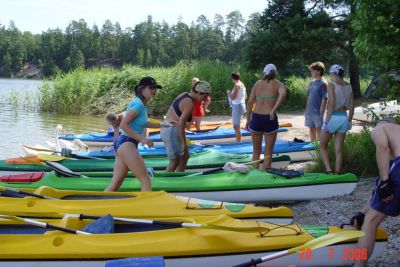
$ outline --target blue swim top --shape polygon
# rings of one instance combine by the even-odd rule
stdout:
[[[130,103],[127,108],[126,110],[126,114],[131,110],[132,110],[137,114],[135,118],[129,123],[129,127],[135,131],[136,133],[140,134],[142,133],[144,128],[146,128],[148,121],[148,113],[147,108],[139,97],[135,97]]]
[[[182,112],[179,108],[179,105],[182,100],[186,98],[190,98],[194,103],[194,99],[188,94],[190,93],[184,93],[176,99],[174,101],[172,105],[172,107],[179,118],[180,116],[181,118]],[[187,121],[190,122],[192,120],[192,116],[191,114]]]

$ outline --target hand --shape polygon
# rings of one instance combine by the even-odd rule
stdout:
[[[322,129],[324,132],[328,132],[328,121],[325,121],[323,124]]]
[[[188,157],[189,157],[189,153],[188,148],[187,146],[184,146],[182,150],[182,156],[183,158]]]
[[[249,130],[249,123],[251,123],[247,120],[245,126],[245,128],[248,132]]]
[[[358,229],[361,229],[362,225],[364,221],[365,215],[363,212],[358,212],[351,218],[350,223],[351,225]]]
[[[228,89],[227,91],[226,89],[226,93],[229,94],[231,93],[231,90]]]
[[[269,115],[270,115],[270,120],[274,120],[275,118],[275,111],[271,111]]]
[[[146,138],[145,137],[141,143],[144,145],[146,145],[151,148],[152,146],[153,148],[154,144],[152,140]]]
[[[208,113],[211,111],[209,109],[205,109],[205,112]]]
[[[352,125],[351,121],[348,121],[348,129],[346,130],[350,131],[352,129]]]
[[[394,192],[392,186],[392,182],[388,180],[381,180],[381,182],[378,188],[379,194],[380,199],[384,202],[387,203],[393,200]]]

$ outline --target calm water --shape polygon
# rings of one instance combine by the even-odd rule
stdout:
[[[11,157],[23,156],[24,154],[20,147],[22,144],[31,145],[45,145],[46,140],[54,142],[55,138],[55,130],[57,125],[61,124],[67,133],[83,133],[93,131],[99,131],[106,128],[107,126],[102,117],[90,116],[80,116],[49,113],[39,113],[37,110],[37,105],[34,101],[35,95],[42,83],[41,81],[14,79],[0,79],[0,159]],[[17,95],[17,97],[12,96]]]

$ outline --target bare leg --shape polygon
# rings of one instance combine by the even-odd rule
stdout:
[[[263,164],[262,169],[267,170],[265,169],[271,168],[272,160],[272,154],[273,150],[276,140],[277,136],[277,132],[276,132],[269,134],[265,134],[265,143],[264,156],[264,160]]]
[[[193,118],[195,125],[197,131],[200,131],[201,127],[201,125],[202,117],[193,117]]]
[[[180,158],[175,158],[177,159],[171,159],[170,158],[169,163],[166,169],[166,172],[175,172],[175,171],[177,168],[180,161]]]
[[[128,168],[136,178],[140,181],[141,185],[141,191],[151,191],[151,184],[149,175],[148,175],[146,167],[143,159],[137,150],[135,145],[129,142],[125,142],[127,143],[122,144],[118,150],[119,155]]]
[[[335,172],[337,173],[341,173],[342,169],[343,161],[343,145],[346,134],[341,133],[337,133],[334,135],[334,139],[335,157]]]
[[[358,247],[361,249],[367,249],[368,254],[368,258],[370,257],[373,251],[375,243],[376,235],[376,231],[381,222],[385,219],[386,215],[373,209],[374,208],[369,208],[368,211],[365,216],[364,222],[362,228],[362,230],[365,234],[366,235],[358,239]],[[356,261],[355,265],[353,266],[358,267],[362,267],[367,266],[367,261]]]
[[[190,155],[187,151],[187,153],[184,153],[180,159],[179,163],[176,169],[176,171],[181,172],[185,171],[187,164],[188,161],[190,157]]]
[[[234,130],[235,130],[236,138],[236,142],[241,142],[242,136],[240,129],[240,125],[238,126],[233,126]]]
[[[253,151],[253,156],[252,160],[255,161],[260,159],[260,155],[262,150],[262,143],[263,135],[262,133],[258,133],[252,132],[251,135],[252,135]],[[253,162],[253,166],[257,168],[259,167],[260,163],[258,162],[254,163]]]
[[[315,141],[320,140],[321,132],[321,128],[315,128],[316,132],[316,140],[313,141]]]
[[[325,166],[325,168],[327,172],[331,172],[332,171],[331,169],[328,151],[328,146],[329,142],[333,135],[327,132],[322,132],[320,142],[320,152],[322,160]]]
[[[310,126],[309,131],[310,137],[310,141],[313,142],[317,140],[316,137],[317,139],[316,134],[316,128],[311,128]]]
[[[116,157],[115,158],[112,181],[111,182],[104,191],[109,191],[107,192],[113,191],[117,191],[121,185],[128,171],[128,167],[126,165],[117,153]]]

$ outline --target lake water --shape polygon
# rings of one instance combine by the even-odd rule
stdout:
[[[62,125],[66,133],[82,133],[95,131],[99,131],[108,127],[102,116],[84,116],[70,115],[51,113],[40,113],[35,102],[35,95],[42,84],[42,81],[14,79],[0,79],[0,159],[21,156],[25,155],[20,147],[23,144],[34,146],[39,144],[46,145],[46,140],[54,142],[55,138],[55,129],[58,124]]]

